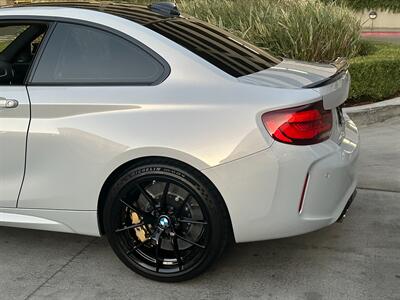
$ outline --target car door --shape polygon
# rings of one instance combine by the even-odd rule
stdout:
[[[18,204],[19,208],[35,209],[40,208],[63,210],[88,211],[97,209],[98,195],[105,178],[109,175],[107,168],[108,163],[128,148],[125,142],[134,135],[134,128],[123,130],[115,130],[117,124],[123,128],[132,118],[132,111],[139,111],[139,107],[149,99],[159,97],[160,91],[155,86],[169,74],[169,70],[160,62],[161,58],[129,36],[92,24],[80,24],[57,22],[32,75],[28,82],[28,88],[31,104],[31,121],[28,139],[28,148],[25,179]],[[144,115],[139,113],[137,119]]]
[[[20,32],[24,27],[17,24],[10,25],[4,24],[0,24],[0,85],[0,207],[15,207],[22,181],[24,172],[26,138],[30,116],[29,102],[26,87],[23,85],[12,85],[7,79],[9,70],[8,63],[4,61],[5,50],[18,36]]]
[[[23,180],[25,169],[26,139],[30,120],[30,103],[26,87],[24,81],[34,58],[34,46],[38,46],[33,41],[39,41],[44,34],[46,25],[38,24],[35,20],[34,24],[27,21],[16,21],[18,20],[6,21],[0,20],[0,207],[16,207],[19,194]]]
[[[25,157],[26,137],[28,129],[30,115],[29,108],[29,102],[25,86],[0,86],[0,207],[15,207],[16,203],[23,178],[25,162]]]

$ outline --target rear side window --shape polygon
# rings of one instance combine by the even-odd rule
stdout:
[[[252,45],[234,36],[227,32],[209,24],[193,18],[178,17],[176,18],[149,23],[147,27],[170,39],[201,57],[227,73],[235,77],[239,77],[262,71],[278,64],[280,60],[274,57],[263,50]]]
[[[104,83],[119,84],[141,84],[143,85],[155,83],[164,73],[164,68],[162,64],[151,55],[138,46],[131,42],[111,33],[98,29],[86,26],[74,24],[60,23],[56,27],[44,51],[37,68],[33,79],[33,83],[38,84],[99,84]]]

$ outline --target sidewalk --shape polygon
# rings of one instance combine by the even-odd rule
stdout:
[[[364,30],[361,34],[362,38],[368,40],[378,41],[391,43],[400,44],[400,28],[388,29],[377,28],[377,29],[372,30],[368,30],[364,29]]]
[[[372,124],[382,122],[394,117],[400,117],[400,97],[396,98],[371,104],[364,105],[344,108],[344,112],[346,112],[358,126],[363,126]]]

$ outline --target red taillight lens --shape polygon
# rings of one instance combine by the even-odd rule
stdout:
[[[263,124],[269,133],[274,139],[283,143],[298,145],[307,145],[319,143],[326,140],[330,137],[332,126],[332,111],[323,109],[323,102],[321,101],[308,105],[265,113],[262,117]]]

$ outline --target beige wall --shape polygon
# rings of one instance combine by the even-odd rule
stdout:
[[[363,24],[363,28],[366,30],[377,30],[381,29],[386,30],[400,30],[400,13],[394,13],[383,11],[376,10],[377,14],[377,18],[374,20],[370,20],[369,17],[369,12],[371,11],[365,11],[361,13],[358,13]]]
[[[12,4],[14,1],[6,0],[0,0],[0,6]]]

